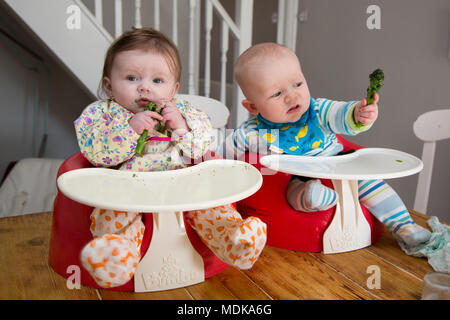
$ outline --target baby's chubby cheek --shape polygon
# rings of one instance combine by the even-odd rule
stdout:
[[[310,104],[311,104],[310,97],[308,100],[301,104],[302,108],[301,109],[301,113],[302,115],[307,112],[310,107],[311,107]]]
[[[289,122],[296,122],[305,114],[309,107],[310,106],[307,106],[301,105],[297,111],[296,109],[296,112],[292,114],[292,116]]]

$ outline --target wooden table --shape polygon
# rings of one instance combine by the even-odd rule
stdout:
[[[406,255],[388,232],[374,245],[356,251],[327,255],[320,253],[297,252],[269,247],[265,248],[259,259],[251,270],[241,271],[230,267],[223,272],[201,283],[189,287],[160,292],[145,293],[121,292],[95,289],[83,286],[79,289],[68,289],[64,278],[53,271],[47,262],[51,225],[51,212],[48,212],[0,219],[0,299],[122,299],[139,300],[143,299],[174,300],[195,300],[199,299],[220,300],[254,300],[343,299],[352,300],[399,299],[403,300],[420,299],[424,275],[433,271],[426,259]],[[380,289],[373,288],[374,282],[369,279],[374,273],[368,266],[375,266],[380,272]],[[428,217],[410,210],[413,219],[419,224],[425,227]]]

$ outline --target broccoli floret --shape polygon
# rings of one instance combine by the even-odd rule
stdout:
[[[384,77],[384,73],[382,69],[375,69],[369,76],[370,83],[367,89],[367,105],[372,104],[374,99],[374,94],[378,92],[383,85]],[[360,122],[359,121],[356,125],[358,129],[362,127],[364,125]]]
[[[367,89],[367,104],[371,104],[372,103],[374,98],[374,94],[379,91],[383,84],[384,78],[384,73],[382,69],[376,69],[376,70],[372,72],[369,76],[370,84],[368,88]]]

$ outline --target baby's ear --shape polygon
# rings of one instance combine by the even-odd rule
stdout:
[[[255,116],[259,114],[259,113],[255,105],[252,101],[246,99],[242,101],[242,105],[247,109],[249,113]]]
[[[107,93],[109,97],[112,97],[112,88],[110,79],[108,77],[104,77],[102,81],[103,81],[103,87],[106,91],[106,93]]]
[[[176,82],[174,85],[172,92],[172,97],[176,94],[179,88],[179,84],[180,86],[179,82]]]

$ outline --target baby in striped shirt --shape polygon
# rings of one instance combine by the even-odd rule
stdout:
[[[310,94],[306,80],[302,72],[298,57],[287,47],[274,43],[260,43],[246,50],[237,60],[234,71],[236,79],[246,98],[241,103],[254,117],[245,122],[226,138],[226,154],[239,158],[247,152],[263,153],[281,153],[312,156],[333,156],[339,154],[343,149],[335,134],[354,135],[368,130],[377,118],[379,96],[375,93],[374,102],[368,106],[365,99],[358,101],[342,102],[325,99],[313,99]],[[427,241],[431,235],[429,231],[414,222],[404,204],[396,192],[382,180],[358,181],[360,202],[387,227],[397,240],[411,246]],[[304,212],[322,211],[336,205],[338,199],[335,191],[323,185],[319,179],[315,179],[293,176],[287,188],[287,200],[294,209]]]

